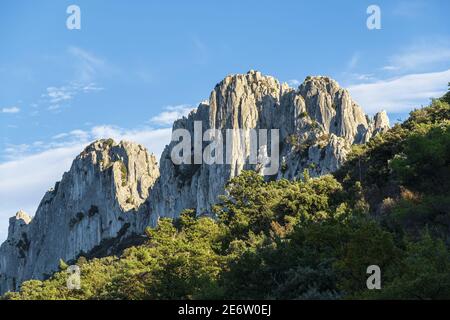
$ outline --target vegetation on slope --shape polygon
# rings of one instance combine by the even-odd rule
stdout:
[[[81,269],[81,290],[67,290],[67,265],[61,262],[61,271],[46,281],[28,281],[23,284],[20,292],[5,294],[4,299],[221,299],[229,298],[257,299],[342,299],[351,298],[450,299],[450,107],[447,94],[444,98],[433,101],[429,107],[412,112],[408,120],[371,140],[367,145],[357,147],[346,165],[336,174],[313,179],[306,172],[302,181],[276,181],[266,182],[254,172],[244,172],[229,183],[226,194],[215,208],[216,221],[206,216],[196,218],[192,210],[187,210],[176,220],[161,219],[157,228],[147,230],[148,241],[143,245],[129,248],[119,257],[109,257],[87,261],[81,257],[77,263]],[[368,265],[379,265],[382,273],[382,290],[368,290],[366,286]]]

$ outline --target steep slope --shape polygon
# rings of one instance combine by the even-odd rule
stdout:
[[[41,279],[57,270],[59,259],[67,261],[75,259],[78,255],[89,252],[107,242],[113,251],[113,244],[121,241],[135,234],[141,234],[143,229],[142,223],[146,207],[145,202],[149,195],[150,189],[159,174],[156,159],[145,150],[142,146],[127,142],[116,143],[111,140],[100,140],[88,146],[74,161],[69,172],[64,174],[61,182],[56,183],[55,187],[46,193],[41,202],[35,216],[32,220],[23,212],[19,212],[15,218],[11,218],[8,238],[2,245],[0,249],[0,292],[17,289],[22,281],[28,279]],[[115,243],[112,239],[118,239]]]
[[[308,168],[312,176],[322,175],[336,170],[344,162],[352,144],[358,144],[366,142],[376,133],[386,130],[390,126],[385,112],[378,113],[373,120],[367,117],[345,89],[340,88],[336,81],[326,77],[308,77],[297,90],[291,88],[286,84],[280,84],[274,77],[264,76],[259,72],[251,71],[246,74],[229,76],[217,85],[210,95],[209,102],[204,102],[186,118],[181,119],[175,122],[173,129],[185,128],[194,136],[195,121],[201,122],[203,131],[212,128],[221,130],[226,145],[226,129],[279,129],[280,166],[275,178],[295,179],[302,175],[304,169]],[[178,141],[172,142],[163,152],[160,163],[161,176],[154,187],[150,201],[153,226],[159,217],[176,216],[185,208],[195,208],[198,214],[208,213],[212,205],[217,202],[217,196],[223,193],[225,183],[245,169],[256,169],[258,164],[250,164],[249,136],[235,137],[230,151],[231,159],[227,164],[205,164],[175,165],[171,159],[171,154]],[[271,146],[269,141],[266,147],[270,155]],[[242,145],[248,146],[243,150]],[[202,151],[206,148],[205,142]]]

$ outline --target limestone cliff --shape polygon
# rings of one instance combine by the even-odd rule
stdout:
[[[176,217],[183,209],[194,208],[198,214],[210,214],[212,205],[218,201],[218,195],[223,194],[225,183],[245,169],[260,170],[260,163],[251,163],[251,149],[240,147],[249,145],[249,136],[234,136],[227,164],[173,164],[171,154],[178,141],[169,142],[162,154],[159,169],[156,160],[141,145],[125,142],[117,144],[111,140],[100,140],[87,147],[74,161],[70,170],[54,188],[46,193],[33,219],[22,212],[11,218],[8,239],[0,246],[0,293],[10,290],[16,290],[23,281],[29,279],[41,279],[57,270],[59,259],[70,261],[82,254],[93,256],[113,250],[113,246],[123,245],[131,237],[143,234],[145,226],[155,226],[160,217]],[[383,112],[370,119],[337,82],[327,77],[309,77],[297,88],[292,88],[258,72],[251,71],[246,74],[229,76],[219,83],[210,94],[209,101],[201,103],[189,116],[175,121],[173,130],[184,128],[194,136],[195,123],[201,123],[202,130],[216,129],[222,132],[228,129],[278,129],[280,161],[276,172],[268,179],[281,178],[296,179],[301,177],[306,167],[313,176],[322,175],[336,170],[345,161],[352,144],[366,143],[373,135],[389,128],[387,114]],[[273,152],[270,138],[260,149],[269,154]],[[205,151],[209,144],[201,141],[200,150]],[[225,145],[228,138],[224,133]]]
[[[282,84],[272,77],[263,75],[259,72],[251,71],[246,74],[229,76],[219,83],[212,92],[208,102],[204,102],[186,118],[181,119],[175,122],[173,129],[185,128],[193,133],[195,121],[201,121],[203,130],[211,128],[220,129],[279,129],[280,139],[280,164],[277,178],[295,179],[301,176],[306,167],[312,176],[322,175],[334,171],[344,162],[352,144],[365,143],[375,134],[389,127],[387,116],[385,112],[378,114],[371,120],[351,98],[347,90],[340,88],[337,82],[327,77],[309,77],[296,89],[291,88],[286,84]],[[220,164],[174,165],[171,159],[171,152],[177,140],[166,147],[160,161],[161,176],[154,187],[149,201],[151,208],[151,221],[154,225],[159,217],[175,217],[185,208],[195,208],[198,214],[209,213],[212,204],[217,203],[217,196],[223,193],[225,183],[244,169],[256,169],[255,165],[249,165],[250,150],[245,151],[232,145],[230,164]],[[266,147],[270,152],[270,144]]]
[[[145,203],[149,195],[150,189],[159,175],[156,159],[145,150],[142,146],[127,142],[116,143],[111,140],[100,140],[88,146],[73,162],[70,171],[64,174],[62,180],[45,194],[32,221],[24,212],[17,213],[16,217],[11,218],[8,239],[0,246],[0,292],[17,289],[22,281],[28,279],[41,279],[57,270],[60,258],[66,261],[74,260],[80,254],[87,253],[106,242],[112,245],[111,238],[120,241],[134,234],[142,234],[142,217],[148,210]]]

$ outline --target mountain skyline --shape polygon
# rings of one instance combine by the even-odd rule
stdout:
[[[368,1],[340,4],[324,1],[315,4],[303,1],[227,3],[226,11],[220,5],[203,2],[192,4],[180,3],[127,5],[123,2],[109,3],[105,1],[76,1],[81,9],[81,30],[68,30],[65,25],[69,0],[56,4],[43,0],[39,6],[31,6],[31,1],[3,3],[0,15],[0,80],[3,86],[0,95],[1,152],[0,157],[0,241],[5,239],[8,218],[21,208],[33,215],[43,194],[68,170],[73,158],[89,142],[98,138],[127,139],[145,144],[157,157],[170,139],[170,127],[173,120],[186,114],[207,97],[212,85],[229,74],[242,73],[255,69],[274,76],[296,88],[309,75],[329,75],[347,88],[366,113],[373,115],[376,110],[387,109],[391,122],[404,119],[410,110],[428,103],[430,98],[440,96],[445,92],[450,75],[450,55],[449,28],[445,13],[450,9],[447,1],[378,1],[382,16],[382,30],[367,30],[366,25]]]
[[[8,238],[0,247],[0,294],[10,290],[16,290],[23,281],[31,279],[44,279],[58,270],[59,260],[72,261],[81,255],[92,257],[115,253],[130,243],[140,243],[147,227],[156,228],[162,219],[179,217],[185,210],[193,210],[196,216],[214,216],[214,208],[224,193],[228,182],[246,170],[250,170],[267,179],[296,181],[312,177],[320,177],[337,171],[345,162],[353,147],[363,145],[389,130],[389,122],[385,112],[379,112],[373,118],[366,115],[352,99],[348,92],[335,81],[327,77],[308,77],[296,90],[270,76],[251,69],[248,73],[228,76],[215,86],[208,101],[201,103],[195,111],[173,123],[172,140],[164,149],[159,161],[142,145],[126,141],[117,142],[110,138],[98,140],[86,147],[74,160],[68,172],[45,193],[33,218],[21,211],[9,219]],[[240,134],[239,129],[253,130],[254,134]],[[215,128],[212,140],[206,128]],[[197,137],[202,137],[203,143],[197,144]],[[253,150],[258,150],[257,157],[253,157]],[[219,154],[226,154],[226,161]]]

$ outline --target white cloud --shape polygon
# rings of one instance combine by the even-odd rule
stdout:
[[[149,151],[159,157],[166,144],[170,143],[171,132],[171,128],[162,128],[156,129],[149,127],[145,127],[138,129],[126,129],[111,125],[99,125],[86,130],[77,129],[69,132],[64,132],[54,135],[48,142],[38,141],[28,144],[7,144],[3,151],[2,157],[7,160],[19,159],[52,149],[64,148],[70,146],[82,144],[86,144],[95,140],[111,138],[117,141],[124,140],[139,143],[147,147]]]
[[[81,93],[99,92],[104,89],[100,87],[93,82],[85,84],[76,82],[72,82],[67,85],[62,86],[58,87],[48,87],[45,94],[42,94],[42,98],[44,98],[44,101],[50,104],[47,110],[53,111],[61,108],[62,104],[66,103],[73,99]]]
[[[60,139],[65,138],[70,135],[67,133],[61,133],[59,134],[58,134],[52,137],[52,139]]]
[[[92,127],[89,131],[79,130],[73,130],[67,133],[62,133],[53,137],[55,141],[47,143],[40,141],[31,145],[10,146],[11,151],[16,151],[16,157],[6,162],[0,164],[0,199],[9,199],[5,201],[0,201],[0,242],[7,237],[8,218],[14,215],[19,209],[23,209],[31,215],[35,213],[37,206],[47,190],[60,180],[64,172],[70,169],[71,162],[85,147],[90,141],[101,138],[112,138],[118,141],[124,140],[136,142],[146,146],[150,153],[154,153],[158,160],[166,144],[170,142],[171,128],[154,129],[148,128],[129,130],[109,125]],[[36,148],[33,154],[29,154],[32,147]]]
[[[1,109],[1,113],[10,113],[8,114],[18,113],[20,112],[20,108],[13,106],[15,107],[11,107],[3,108]]]
[[[50,102],[50,103],[55,104],[64,101],[69,100],[73,98],[73,93],[71,89],[71,88],[63,86],[64,87],[49,87],[45,90],[48,92],[42,96],[47,97],[48,97]]]
[[[426,70],[437,65],[442,64],[446,67],[450,67],[449,63],[450,61],[450,44],[448,40],[441,39],[437,38],[438,39],[432,39],[416,41],[414,44],[409,46],[399,53],[391,56],[388,60],[389,61],[388,65],[384,66],[382,70],[393,71],[399,70],[408,71]]]
[[[81,89],[84,93],[86,93],[100,91],[104,90],[104,88],[98,86],[94,83],[89,83],[89,84],[82,86]]]
[[[0,164],[0,199],[5,199],[0,202],[0,241],[4,240],[7,236],[8,218],[14,215],[19,209],[23,209],[30,214],[34,214],[39,203],[45,192],[59,180],[64,172],[70,168],[70,164],[76,154],[83,148],[82,144],[69,147],[48,150],[41,153],[29,156],[16,160]]]
[[[30,151],[31,146],[27,144],[21,144],[15,145],[11,144],[7,144],[5,149],[4,150],[4,154],[5,152],[7,158],[11,158],[12,159],[20,157]]]
[[[352,73],[344,72],[343,75],[347,78],[354,81],[371,81],[375,80],[375,76],[374,74],[356,73]]]
[[[374,79],[374,75],[372,74],[359,74],[355,75],[358,80],[367,81],[372,80]]]
[[[413,109],[429,103],[430,98],[436,98],[441,96],[446,92],[448,83],[450,78],[450,69],[441,72],[437,72],[405,75],[400,77],[379,81],[372,83],[359,84],[350,86],[348,89],[352,96],[361,106],[365,111],[372,114],[380,110],[384,109],[390,112],[407,112]]]
[[[150,120],[151,123],[158,125],[165,126],[170,125],[176,120],[188,115],[194,108],[188,105],[178,105],[176,106],[170,106],[166,107],[164,111],[156,116],[152,117]]]
[[[96,92],[104,90],[103,88],[97,85],[94,81],[99,72],[104,72],[109,70],[110,68],[105,61],[97,57],[91,53],[78,47],[72,46],[68,48],[68,53],[72,56],[73,66],[75,70],[72,81],[67,84],[60,86],[53,86],[47,87],[45,93],[40,96],[44,99],[42,102],[48,104],[47,110],[57,112],[59,112],[62,107],[78,95],[84,93]],[[38,104],[34,103],[34,108],[38,108]]]
[[[382,67],[382,70],[388,71],[392,71],[400,69],[400,67],[396,66],[389,65]]]

